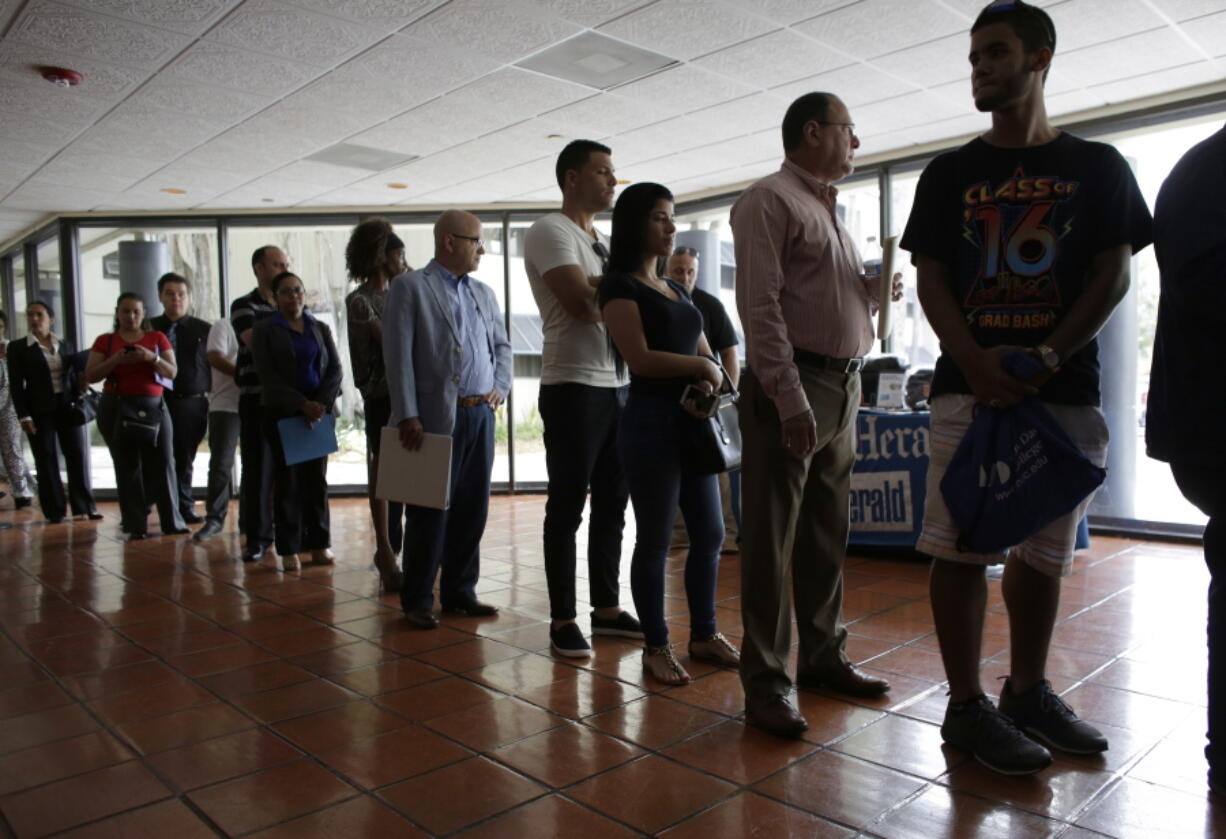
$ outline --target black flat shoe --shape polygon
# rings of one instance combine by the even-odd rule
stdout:
[[[135,532],[128,534],[125,541],[131,542],[144,540],[150,537],[147,532]]]
[[[181,528],[177,528],[163,529],[163,535],[178,535],[187,534],[191,532],[188,528],[185,527]]]
[[[96,521],[101,520],[104,518],[103,514],[93,512],[87,514],[87,520],[92,521]]]
[[[204,523],[205,518],[199,515],[192,513],[185,513],[183,517],[184,522],[191,525]]]
[[[442,607],[445,612],[477,617],[486,617],[496,615],[499,611],[498,607],[491,604],[482,602],[474,598],[470,600],[446,604]]]
[[[268,550],[269,546],[257,546],[246,549],[241,556],[242,561],[246,563],[258,561],[264,557]]]

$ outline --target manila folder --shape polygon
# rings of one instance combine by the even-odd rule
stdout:
[[[382,500],[443,510],[449,506],[452,439],[450,435],[424,433],[421,448],[416,451],[407,451],[400,442],[398,428],[385,426],[381,431],[379,461],[375,497]]]

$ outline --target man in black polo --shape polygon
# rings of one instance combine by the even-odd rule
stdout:
[[[210,326],[207,322],[188,313],[191,302],[191,285],[183,275],[171,272],[158,279],[158,294],[164,313],[151,319],[152,328],[166,334],[174,350],[177,369],[172,388],[165,391],[165,399],[173,424],[173,445],[178,492],[177,503],[184,521],[189,524],[200,523],[204,519],[194,513],[192,491],[193,460],[207,429],[210,375],[206,346]]]
[[[239,386],[240,441],[242,470],[240,494],[240,523],[245,537],[245,547],[242,558],[245,563],[260,559],[273,543],[273,524],[271,508],[272,486],[272,455],[264,434],[260,379],[256,371],[251,352],[252,331],[256,323],[275,314],[277,310],[271,284],[273,277],[289,268],[288,258],[282,250],[270,244],[254,250],[252,264],[258,285],[252,292],[234,301],[230,308],[231,323],[240,343],[237,361],[236,380]]]

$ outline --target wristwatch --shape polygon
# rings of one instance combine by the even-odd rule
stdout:
[[[1034,347],[1037,353],[1044,366],[1050,370],[1054,371],[1059,368],[1061,359],[1058,353],[1051,347],[1045,344],[1041,344]]]

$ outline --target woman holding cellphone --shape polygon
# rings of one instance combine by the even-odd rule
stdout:
[[[673,195],[660,184],[640,183],[628,187],[614,205],[609,264],[598,289],[598,299],[619,366],[630,367],[630,392],[619,427],[618,444],[638,527],[631,569],[632,592],[645,635],[644,671],[665,684],[683,684],[691,680],[671,649],[664,613],[665,567],[675,512],[679,506],[692,539],[685,565],[685,586],[691,621],[689,657],[731,667],[739,665],[739,652],[715,628],[715,592],[719,555],[724,535],[717,477],[701,473],[686,462],[687,439],[698,431],[699,410],[691,400],[682,405],[682,397],[693,384],[703,393],[715,394],[723,385],[723,376],[702,333],[702,318],[682,284],[658,276],[658,262],[672,252],[675,232]]]

